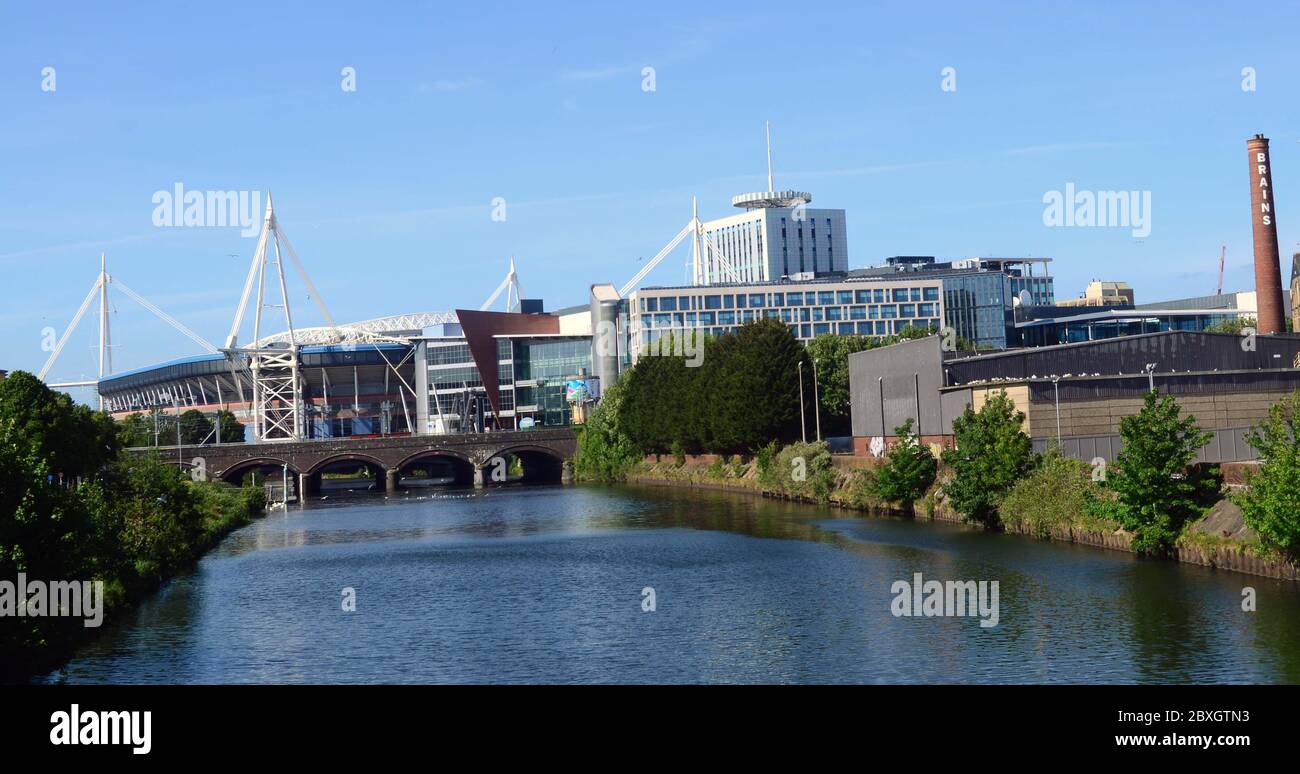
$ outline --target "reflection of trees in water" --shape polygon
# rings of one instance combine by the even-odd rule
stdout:
[[[1296,599],[1296,582],[1259,578],[1244,580],[1243,584],[1256,588],[1256,613],[1240,611],[1240,599],[1233,610],[1253,623],[1251,629],[1257,649],[1271,656],[1276,673],[1267,682],[1300,684],[1300,603]]]
[[[1164,683],[1183,683],[1203,681],[1215,674],[1219,665],[1211,662],[1225,652],[1224,648],[1216,647],[1210,635],[1222,622],[1211,621],[1205,614],[1206,596],[1217,597],[1213,589],[1196,589],[1196,585],[1179,581],[1179,567],[1156,560],[1136,560],[1129,567],[1125,609],[1129,611],[1130,640],[1133,650],[1133,665],[1137,682]],[[1230,609],[1225,607],[1223,614],[1230,614]]]

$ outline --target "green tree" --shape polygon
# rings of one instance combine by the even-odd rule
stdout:
[[[953,423],[956,447],[943,452],[943,461],[956,474],[943,488],[953,507],[967,519],[992,527],[997,525],[997,508],[1004,493],[1033,466],[1032,442],[1022,429],[1024,418],[1003,390],[990,397],[977,413],[970,405]]]
[[[231,411],[221,408],[214,417],[214,423],[218,418],[220,422],[221,434],[221,443],[240,443],[245,441],[245,425],[239,421]]]
[[[1300,390],[1270,407],[1267,418],[1246,436],[1247,442],[1258,451],[1262,463],[1248,481],[1248,487],[1231,498],[1242,510],[1245,523],[1258,534],[1262,546],[1278,553],[1291,562],[1300,561],[1300,428],[1296,425],[1300,414]]]
[[[599,404],[579,431],[578,450],[573,462],[575,474],[581,479],[604,482],[622,481],[626,476],[627,470],[643,456],[620,426],[622,409],[625,401],[625,382],[619,382],[606,390]]]
[[[205,442],[213,442],[215,438],[209,437],[213,430],[213,422],[198,409],[191,409],[182,413],[178,418],[182,443],[189,445],[195,445]]]
[[[65,483],[91,476],[116,455],[121,446],[116,425],[107,415],[73,403],[66,394],[53,391],[33,375],[24,371],[17,371],[0,382],[0,416],[11,420],[15,431],[24,438],[33,454],[48,466],[49,473]]]
[[[799,363],[803,362],[806,375],[810,370],[805,350],[785,324],[774,318],[765,318],[741,326],[732,334],[721,337],[706,349],[702,370],[702,390],[690,397],[703,410],[708,450],[717,453],[750,453],[774,439],[790,442],[800,437]],[[805,390],[805,400],[811,400],[811,395]]]
[[[1200,502],[1207,494],[1208,481],[1188,470],[1199,449],[1208,442],[1213,434],[1198,429],[1194,416],[1181,417],[1181,409],[1173,396],[1160,397],[1152,390],[1145,395],[1143,409],[1136,415],[1125,417],[1119,422],[1122,447],[1107,480],[1107,486],[1118,494],[1114,515],[1123,527],[1134,534],[1133,547],[1136,552],[1146,555],[1161,555],[1170,553],[1185,521],[1198,511]]]
[[[119,421],[119,436],[124,448],[142,447],[154,445],[154,424],[152,416],[137,412],[130,415]]]
[[[1204,332],[1215,333],[1222,333],[1240,335],[1245,328],[1257,329],[1257,321],[1253,318],[1239,317],[1234,319],[1227,319],[1206,327]]]
[[[885,464],[877,471],[870,485],[873,493],[882,500],[903,505],[910,510],[914,501],[922,497],[935,480],[937,469],[937,463],[930,449],[924,445],[913,431],[913,420],[909,419],[894,430],[898,440],[888,453]]]

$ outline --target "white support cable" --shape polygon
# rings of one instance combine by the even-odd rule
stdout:
[[[211,353],[218,353],[218,348],[138,294],[118,279],[110,278],[109,283],[118,287],[134,301]]]
[[[639,282],[663,260],[686,236],[691,234],[696,222],[693,217],[682,229],[660,252],[623,286],[619,290],[618,296],[624,297],[636,287]]]
[[[307,288],[314,303],[329,327],[336,327],[334,319],[325,304],[323,299],[307,273],[292,246],[277,225],[275,232],[276,236],[282,243],[291,260],[292,264]]]
[[[234,320],[226,341],[226,347],[231,348],[235,346],[242,323],[254,281],[258,274],[258,270],[264,256],[266,244],[269,232],[271,213],[268,201],[268,208],[264,222],[264,226],[253,255]]]
[[[70,336],[89,307],[98,291],[103,280],[102,274],[94,283],[82,304],[44,365],[38,374],[38,379],[43,381],[66,344]]]

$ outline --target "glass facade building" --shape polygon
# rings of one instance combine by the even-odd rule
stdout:
[[[952,327],[957,335],[983,349],[1003,349],[1020,345],[1015,320],[1015,307],[1020,300],[1022,291],[1027,293],[1029,302],[1035,306],[1052,306],[1055,302],[1054,281],[1047,270],[1048,258],[978,258],[949,262],[936,262],[932,256],[898,256],[887,259],[886,266],[850,271],[849,278],[901,281],[905,279],[929,279],[941,282],[944,305],[944,325]]]
[[[1022,346],[1031,347],[1083,342],[1126,336],[1171,331],[1200,331],[1223,322],[1238,319],[1240,311],[1227,309],[1195,310],[1160,310],[1150,309],[1136,310],[1130,309],[1089,312],[1084,308],[1067,308],[1080,313],[1069,316],[1033,320],[1017,324],[1018,338]]]
[[[638,353],[662,337],[692,330],[715,336],[723,335],[754,319],[777,318],[802,342],[824,334],[883,336],[898,333],[908,326],[941,328],[945,309],[941,281],[910,277],[902,281],[875,282],[838,280],[793,281],[742,285],[695,286],[640,289],[629,298],[629,327],[631,340]]]
[[[486,404],[486,417],[505,429],[514,429],[527,416],[538,426],[571,425],[571,406],[567,403],[565,381],[591,371],[591,338],[586,336],[500,336],[495,339],[497,379],[500,410],[499,416]],[[485,388],[482,376],[472,357],[468,344],[464,338],[430,338],[423,341],[426,401],[425,432],[461,432],[466,401],[483,396]]]

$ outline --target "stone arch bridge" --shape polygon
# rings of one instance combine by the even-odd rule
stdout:
[[[512,457],[519,459],[526,480],[571,482],[570,461],[577,449],[576,435],[570,427],[543,429],[440,436],[421,435],[263,443],[240,443],[156,448],[163,461],[176,461],[208,479],[238,482],[250,471],[287,471],[294,479],[298,492],[309,494],[319,491],[320,474],[341,467],[355,468],[364,464],[389,493],[396,491],[403,476],[421,469],[456,482],[481,486]],[[155,448],[132,449],[137,453],[155,452]]]

